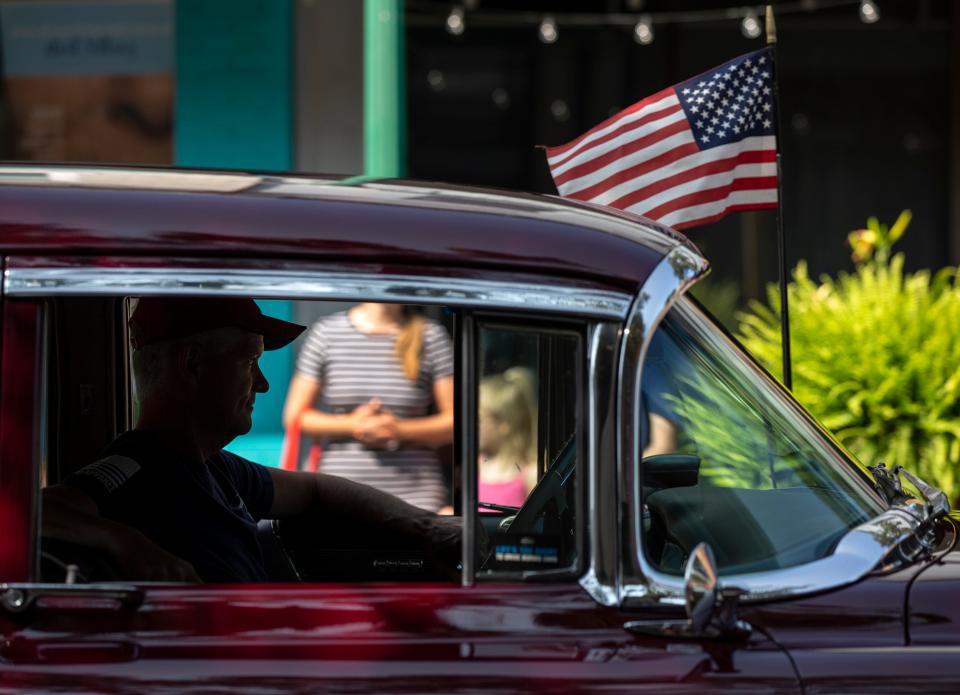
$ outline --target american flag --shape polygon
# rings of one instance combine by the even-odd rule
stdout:
[[[560,195],[631,211],[679,229],[712,222],[734,211],[777,207],[776,110],[773,53],[770,47],[738,57],[708,72],[654,94],[615,115],[568,144],[546,149],[549,167]]]

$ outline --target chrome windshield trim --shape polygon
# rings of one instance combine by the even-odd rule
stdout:
[[[587,569],[578,582],[595,601],[606,606],[616,606],[619,600],[617,588],[617,548],[615,526],[606,529],[611,523],[610,498],[616,498],[616,457],[602,456],[602,437],[601,408],[605,408],[603,415],[610,418],[615,414],[607,412],[616,361],[615,351],[608,348],[616,346],[619,324],[596,324],[590,328],[588,339],[587,434],[587,513],[589,544]]]
[[[646,351],[656,326],[684,291],[709,271],[709,262],[686,247],[677,246],[656,267],[638,293],[631,308],[621,340],[618,374],[618,416],[619,488],[623,497],[620,505],[626,510],[620,522],[619,534],[626,548],[633,548],[634,552],[624,552],[619,581],[622,602],[640,596],[646,598],[654,593],[649,585],[634,583],[650,577],[651,569],[645,561],[642,545],[641,513],[638,468],[641,457],[641,436],[637,406],[640,401],[641,369]],[[682,578],[678,578],[679,592],[670,583],[665,592],[656,592],[655,596],[683,600]]]
[[[878,567],[891,552],[916,534],[921,524],[920,519],[902,508],[890,508],[871,520],[852,529],[842,537],[832,554],[813,562],[777,570],[747,574],[721,576],[721,586],[736,586],[745,592],[740,598],[741,602],[748,602],[779,599],[836,588],[856,582]],[[655,602],[680,605],[684,603],[683,578],[652,571],[646,575],[647,583],[627,586],[623,594],[625,603],[646,603]]]
[[[321,275],[301,270],[266,270],[167,268],[67,268],[24,267],[7,269],[4,274],[4,291],[8,296],[25,297],[60,295],[141,295],[214,294],[271,298],[292,298],[346,301],[355,300],[459,306],[483,306],[503,309],[532,310],[591,317],[622,320],[626,317],[631,299],[629,294],[583,287],[428,276],[416,276],[326,272]]]

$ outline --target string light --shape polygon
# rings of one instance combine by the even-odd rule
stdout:
[[[635,26],[633,33],[634,41],[639,44],[644,45],[648,45],[652,43],[654,39],[654,32],[652,22],[649,15],[642,15]]]
[[[544,43],[548,44],[552,44],[556,42],[558,38],[558,31],[556,23],[553,17],[549,15],[543,17],[538,30],[540,40]]]
[[[760,23],[757,16],[752,10],[747,10],[744,15],[741,24],[741,32],[743,36],[750,39],[754,39],[759,37],[762,31]]]
[[[464,9],[459,6],[454,6],[451,10],[445,21],[445,27],[447,32],[452,35],[458,36],[464,33],[465,27],[465,22]]]
[[[538,27],[539,40],[544,43],[555,43],[559,38],[558,26],[560,22],[566,27],[620,27],[629,32],[636,43],[646,45],[654,41],[654,24],[661,26],[721,22],[739,23],[741,33],[750,40],[760,37],[763,31],[763,19],[759,15],[760,4],[678,10],[665,10],[640,14],[647,4],[644,0],[622,0],[627,11],[550,13],[546,15],[538,11],[481,9],[481,0],[453,0],[449,11],[444,8],[439,16],[433,0],[407,0],[406,22],[409,27],[436,27],[439,21],[443,21],[445,30],[453,36],[465,33],[466,14],[470,14],[471,28]],[[879,21],[881,12],[875,0],[780,0],[775,4],[777,17],[812,13],[841,8],[858,8],[860,21],[869,24]]]
[[[880,12],[878,6],[870,0],[862,0],[859,10],[859,15],[862,22],[869,24],[877,22],[880,18]]]

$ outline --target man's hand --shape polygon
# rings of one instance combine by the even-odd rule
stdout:
[[[124,579],[135,581],[150,581],[197,582],[201,581],[194,569],[189,563],[165,551],[134,528],[108,520],[100,516],[97,506],[89,496],[77,489],[56,485],[42,489],[42,537],[56,539],[79,546],[92,548],[100,551],[113,563]]]
[[[117,535],[116,547],[111,548],[110,556],[123,576],[131,580],[169,582],[202,582],[191,564],[166,551],[135,529],[130,528]]]

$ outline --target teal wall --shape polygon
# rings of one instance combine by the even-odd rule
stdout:
[[[176,6],[176,51],[175,159],[177,165],[186,166],[272,170],[290,170],[293,166],[293,43],[292,4],[290,0],[180,0]]]
[[[293,0],[177,0],[175,11],[175,44],[176,84],[175,117],[175,165],[191,167],[288,171],[294,167],[294,135]],[[292,369],[292,348],[266,354],[260,364],[272,388],[257,398],[252,433],[231,443],[231,450],[265,464],[277,465],[282,439],[281,412]],[[259,302],[266,313],[282,318],[292,318],[293,310],[291,302],[269,301]]]

